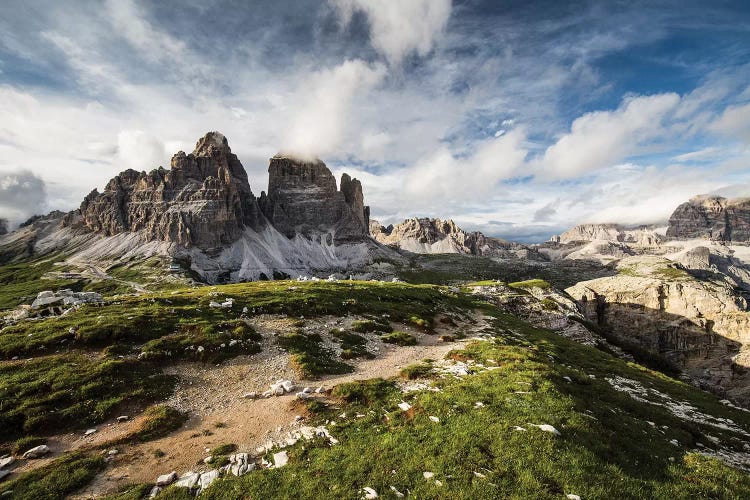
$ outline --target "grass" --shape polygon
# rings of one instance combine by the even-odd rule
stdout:
[[[321,336],[317,334],[293,333],[279,336],[277,340],[278,345],[291,354],[291,363],[300,377],[307,379],[314,379],[327,374],[341,374],[353,371],[353,367],[336,359],[334,353],[323,346]]]
[[[551,288],[551,284],[547,281],[540,279],[530,279],[530,280],[508,283],[508,286],[512,288],[528,290],[529,289],[536,288],[547,289]]]
[[[367,333],[382,332],[387,333],[393,330],[389,323],[385,322],[378,322],[371,320],[358,320],[353,322],[352,321],[351,329],[356,332],[361,333]]]
[[[410,380],[425,378],[428,378],[431,374],[433,368],[431,364],[427,363],[420,363],[416,364],[410,365],[401,370],[399,375],[403,378]]]
[[[92,456],[81,453],[74,453],[58,459],[45,466],[23,474],[17,478],[0,484],[0,495],[6,492],[13,491],[9,498],[24,500],[55,499],[65,498],[90,482],[96,474],[103,470],[106,465],[104,459],[99,456]]]
[[[228,455],[234,453],[237,449],[237,445],[233,443],[225,443],[217,446],[212,449],[211,452],[213,456]]]
[[[366,358],[371,359],[376,357],[366,349],[366,344],[367,340],[363,337],[356,334],[341,330],[334,329],[329,333],[340,342],[342,351],[341,354],[342,359]]]
[[[173,431],[179,429],[187,420],[188,416],[173,408],[166,405],[158,405],[147,408],[144,413],[144,419],[139,428],[134,434],[133,437],[143,442],[153,440],[167,435]]]
[[[588,498],[747,498],[750,493],[750,476],[694,451],[699,441],[708,450],[714,447],[707,436],[717,436],[725,446],[741,450],[745,436],[701,421],[695,422],[679,418],[662,406],[643,403],[612,387],[605,377],[622,376],[644,385],[652,398],[656,390],[695,407],[698,411],[730,420],[750,431],[750,414],[722,406],[714,396],[663,375],[530,326],[517,319],[495,312],[494,328],[496,340],[471,344],[451,357],[498,367],[459,380],[449,377],[432,381],[441,390],[402,394],[393,382],[380,379],[338,385],[333,392],[340,400],[329,408],[316,404],[312,423],[335,419],[337,426],[329,428],[340,442],[333,447],[322,441],[307,442],[287,449],[291,461],[284,468],[258,471],[239,478],[229,478],[217,483],[202,495],[206,498],[359,498],[361,487],[373,487],[383,498],[391,497],[391,486],[415,498],[564,498],[568,493]],[[529,424],[552,424],[561,434],[558,438]],[[442,485],[422,477],[425,471],[433,472]],[[396,405],[406,399],[413,407],[406,413]],[[427,416],[438,416],[438,424]]]
[[[43,437],[30,435],[19,438],[15,442],[11,450],[12,454],[17,456],[22,454],[30,449],[47,443],[47,439]]]
[[[126,485],[117,493],[104,497],[103,500],[141,500],[146,497],[153,487],[153,484],[136,484],[134,485]]]
[[[0,310],[12,308],[24,303],[31,303],[38,293],[45,290],[56,290],[66,288],[81,290],[84,284],[82,280],[42,279],[45,274],[56,269],[54,264],[60,261],[63,257],[55,256],[48,258],[27,262],[0,266]]]
[[[417,339],[412,335],[408,333],[401,331],[395,331],[391,333],[383,335],[380,337],[383,342],[388,343],[395,344],[401,346],[412,346],[417,344]]]
[[[163,397],[171,391],[174,381],[171,377],[156,374],[153,368],[131,359],[119,360],[96,360],[82,354],[66,354],[4,364],[0,364],[0,430],[0,442],[14,439],[24,434],[58,432],[64,429],[75,428],[96,424],[113,415],[117,408],[126,403],[147,403]]]
[[[247,283],[182,290],[175,292],[122,297],[102,307],[84,306],[68,315],[9,326],[0,332],[0,358],[10,359],[15,356],[36,356],[74,348],[105,348],[114,344],[135,347],[149,341],[173,336],[146,346],[146,356],[162,360],[167,352],[178,357],[188,356],[184,348],[202,341],[208,343],[204,350],[214,350],[231,338],[231,329],[224,331],[222,325],[235,320],[244,306],[253,314],[268,313],[310,317],[325,315],[367,314],[381,317],[387,313],[393,321],[408,321],[413,316],[430,322],[437,313],[464,310],[472,304],[469,298],[454,294],[446,294],[443,288],[426,285],[414,286],[398,283],[361,282],[351,281],[335,283],[319,282],[301,283],[293,281]],[[235,304],[232,309],[210,308],[209,302],[232,297]],[[225,352],[222,358],[241,353],[254,352],[253,344],[246,344],[244,349],[237,347],[234,354]]]

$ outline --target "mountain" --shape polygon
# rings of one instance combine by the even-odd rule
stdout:
[[[421,254],[461,254],[490,257],[509,258],[523,258],[538,257],[524,245],[486,236],[480,232],[468,232],[463,230],[451,220],[443,220],[436,218],[410,218],[396,225],[383,226],[379,222],[374,220],[370,222],[370,234],[378,242],[410,252]]]
[[[597,240],[615,242],[633,243],[643,245],[656,245],[665,239],[651,227],[627,228],[617,224],[580,224],[558,236],[552,238],[552,242],[557,242],[563,244],[585,241],[592,241]]]
[[[745,242],[750,241],[750,198],[727,199],[719,196],[697,196],[678,206],[669,219],[669,227],[666,233],[668,237],[681,239],[696,238],[713,239],[723,241],[730,241]]]
[[[0,218],[0,235],[6,234],[8,231],[8,221],[5,219]]]
[[[251,189],[245,170],[223,135],[218,132],[209,132],[198,141],[192,153],[179,152],[172,157],[170,169],[159,168],[148,172],[124,171],[109,181],[101,193],[96,189],[86,196],[78,209],[68,213],[31,219],[21,230],[0,239],[0,256],[12,261],[13,255],[25,257],[64,252],[72,260],[87,262],[122,260],[160,255],[177,258],[188,263],[189,268],[208,282],[243,280],[320,271],[352,272],[376,258],[400,258],[395,252],[379,245],[369,237],[369,208],[365,206],[361,183],[344,173],[338,190],[334,177],[323,162],[302,160],[287,156],[276,156],[270,159],[268,192],[256,197]]]

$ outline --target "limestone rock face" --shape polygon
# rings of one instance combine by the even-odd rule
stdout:
[[[452,253],[505,258],[517,257],[533,259],[540,256],[524,245],[486,236],[480,232],[468,232],[463,230],[451,220],[443,220],[435,218],[413,218],[396,225],[383,226],[378,221],[370,221],[370,233],[378,242],[415,253]]]
[[[119,174],[109,182],[101,194],[95,189],[83,201],[79,210],[80,217],[68,217],[67,224],[80,223],[92,231],[109,236],[124,232],[144,231],[148,239],[169,241],[206,250],[214,249],[230,243],[238,238],[245,227],[261,227],[264,222],[255,198],[250,188],[244,168],[229,147],[226,138],[218,132],[210,132],[200,139],[192,153],[179,152],[172,157],[170,170],[159,168],[147,173],[130,169]]]
[[[341,190],[337,189],[335,177],[321,160],[309,161],[278,155],[270,159],[268,193],[262,193],[260,200],[260,206],[264,215],[276,229],[291,239],[296,233],[308,237],[320,237],[325,234],[328,243],[359,241],[366,239],[369,233],[369,207],[364,206],[361,182],[344,174],[341,180]]]
[[[668,237],[684,239],[695,238],[702,238],[726,241],[750,241],[750,198],[728,199],[715,196],[698,196],[678,206],[669,219]]]
[[[568,243],[584,241],[593,241],[597,240],[615,242],[630,243],[648,246],[658,245],[664,239],[656,231],[648,227],[630,229],[614,224],[583,224],[574,227],[551,241],[563,244]]]
[[[586,317],[621,341],[661,356],[683,371],[704,388],[730,396],[746,404],[750,402],[750,364],[750,316],[746,299],[735,293],[733,287],[723,282],[695,279],[687,273],[671,267],[666,259],[652,258],[650,271],[644,273],[642,265],[644,258],[632,257],[622,261],[619,267],[628,273],[578,283],[565,291],[578,301]],[[697,265],[704,263],[707,257],[704,250],[697,250],[688,257]]]

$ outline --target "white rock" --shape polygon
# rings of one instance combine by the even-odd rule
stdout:
[[[176,481],[178,477],[176,472],[173,472],[159,476],[156,481],[156,486],[164,487],[169,485]]]
[[[473,474],[475,477],[480,478],[486,478],[486,475],[482,473],[475,471],[474,470]]]
[[[0,459],[0,469],[2,469],[11,465],[15,462],[15,458],[11,456]]]
[[[423,472],[423,477],[426,479],[430,479],[434,478],[434,473],[432,472],[427,471]]]
[[[118,423],[121,423],[126,421],[129,420],[129,416],[125,415],[120,415],[122,416],[118,416],[117,419],[116,419]]]
[[[162,488],[158,486],[154,486],[150,492],[149,494],[149,498],[153,498],[157,496],[162,490]]]
[[[546,424],[542,424],[538,425],[534,424],[529,424],[531,425],[538,428],[543,431],[546,432],[554,434],[556,436],[560,436],[561,434],[556,428],[550,425]]]
[[[223,306],[219,303],[214,301],[212,301],[209,303],[209,307],[214,308],[220,308]]]
[[[22,458],[27,459],[33,459],[38,458],[45,455],[51,451],[47,445],[40,445],[26,451],[22,456]]]
[[[189,471],[185,473],[174,483],[176,487],[184,487],[190,489],[192,489],[197,486],[199,479],[201,474],[196,472]]]
[[[567,494],[566,497],[569,500],[581,500],[581,498],[579,495],[571,494]]]
[[[369,487],[364,487],[363,489],[362,487],[363,498],[369,500],[370,500],[378,498],[378,493],[373,489]]]
[[[474,407],[476,408],[480,408],[485,406],[483,402],[475,402]]]
[[[518,431],[526,431],[526,429],[522,427],[518,426],[514,426],[513,429],[513,430]]]
[[[281,386],[283,387],[284,391],[288,392],[288,393],[293,391],[295,387],[292,381],[288,380],[285,380],[281,382]]]
[[[282,452],[278,452],[273,455],[274,465],[275,468],[279,468],[285,466],[288,462],[288,456],[286,451],[280,451]]]
[[[85,431],[84,436],[89,436],[97,432],[97,429],[93,428]]]
[[[256,399],[258,396],[256,392],[250,392],[243,394],[243,396],[241,397],[248,399]]]
[[[325,392],[325,390],[323,386],[319,386],[315,391],[317,394],[321,394]]]
[[[432,422],[437,423],[441,422],[440,421],[440,419],[436,416],[429,416],[429,418]]]
[[[403,411],[407,411],[411,409],[412,407],[409,403],[405,402],[402,402],[398,404],[398,407]]]
[[[307,394],[309,394],[313,392],[311,388],[310,387],[306,387],[301,391]]]
[[[219,477],[220,473],[219,470],[211,470],[201,474],[199,480],[199,485],[201,490],[204,490]]]
[[[312,396],[308,393],[302,392],[298,392],[296,395],[297,398],[304,400],[310,399]]]
[[[404,498],[405,495],[393,486],[390,486],[390,488],[394,495],[398,498]]]

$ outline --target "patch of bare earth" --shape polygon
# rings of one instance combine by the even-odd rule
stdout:
[[[93,498],[114,492],[124,485],[153,482],[159,474],[207,470],[211,467],[202,463],[212,448],[225,443],[235,443],[241,452],[252,452],[270,441],[277,441],[304,423],[295,421],[296,416],[304,417],[305,407],[293,393],[269,398],[251,399],[242,396],[250,392],[262,392],[279,379],[290,379],[301,389],[307,386],[330,388],[340,383],[381,377],[386,378],[396,376],[402,368],[428,358],[442,360],[450,350],[462,347],[466,341],[444,342],[439,339],[441,335],[462,331],[470,337],[487,326],[483,320],[451,326],[440,323],[432,335],[406,325],[394,324],[395,328],[413,334],[418,340],[418,346],[401,347],[382,343],[376,334],[361,334],[368,339],[367,349],[378,357],[371,359],[349,360],[354,369],[353,373],[323,377],[317,380],[299,379],[290,363],[288,354],[276,347],[274,336],[297,329],[296,320],[274,316],[260,316],[253,319],[253,325],[263,336],[263,351],[253,356],[241,356],[220,364],[178,363],[164,368],[165,373],[177,375],[179,382],[173,394],[164,403],[188,413],[189,419],[179,430],[163,438],[145,443],[114,446],[118,451],[104,472],[74,498]],[[136,419],[125,423],[108,423],[101,426],[96,434],[86,438],[76,435],[65,435],[50,440],[53,451],[60,452],[100,445],[132,432],[139,425]],[[337,344],[328,333],[332,328],[349,326],[355,318],[324,317],[305,321],[305,332],[321,334],[327,347],[336,350]]]

